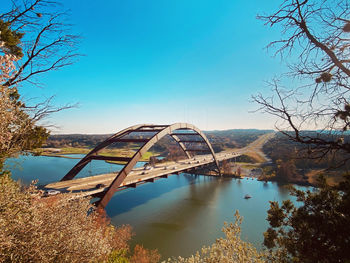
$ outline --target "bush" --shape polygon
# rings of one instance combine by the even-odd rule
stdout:
[[[123,226],[116,228],[110,224],[108,219],[103,214],[96,211],[90,203],[89,199],[72,200],[68,195],[63,194],[53,197],[41,198],[41,193],[33,186],[24,188],[10,178],[9,174],[3,173],[0,178],[0,262],[99,262],[103,261],[114,262],[130,262],[126,256],[129,251],[128,242],[132,235],[130,226]],[[158,252],[144,250],[142,258],[147,258],[142,262],[157,262],[159,258]],[[139,250],[130,258],[136,263]]]

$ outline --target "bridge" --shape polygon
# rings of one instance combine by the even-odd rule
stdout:
[[[77,197],[91,196],[100,199],[95,203],[98,207],[105,208],[115,192],[149,182],[153,182],[161,178],[167,178],[169,175],[192,171],[199,168],[206,168],[215,172],[216,176],[221,176],[219,162],[237,157],[243,154],[256,145],[266,140],[269,135],[265,135],[244,148],[233,151],[224,151],[219,153],[215,153],[209,141],[204,134],[199,129],[192,125],[187,123],[176,123],[171,125],[157,125],[143,124],[132,126],[119,132],[108,138],[93,149],[83,158],[58,182],[48,184],[44,188],[69,193]],[[152,167],[135,168],[136,164],[149,149],[165,136],[170,136],[183,152],[186,157],[183,159],[175,162],[159,163]],[[103,174],[82,178],[74,179],[77,174],[92,160],[98,160],[122,163],[123,167],[120,171],[113,173]],[[132,156],[110,156],[98,154],[111,145],[120,146],[130,145],[131,142],[135,151]]]

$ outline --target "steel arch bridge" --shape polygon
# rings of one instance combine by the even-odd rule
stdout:
[[[177,123],[169,125],[163,125],[143,124],[132,126],[117,133],[107,139],[98,145],[92,150],[71,169],[61,180],[62,181],[72,180],[85,166],[93,160],[98,160],[124,162],[125,164],[121,171],[117,174],[108,188],[97,196],[101,199],[95,204],[104,209],[114,194],[137,163],[146,152],[161,139],[168,135],[177,143],[188,158],[191,158],[191,154],[198,152],[208,153],[212,155],[214,163],[217,169],[217,173],[220,175],[219,163],[210,143],[204,134],[198,128],[191,124],[185,123]],[[100,155],[99,152],[114,143],[136,143],[140,144],[132,157],[112,156],[108,156]],[[142,135],[135,138],[135,135]]]

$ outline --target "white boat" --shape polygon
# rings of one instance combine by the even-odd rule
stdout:
[[[62,193],[58,190],[55,190],[51,189],[46,191],[46,195],[49,196],[56,195]]]

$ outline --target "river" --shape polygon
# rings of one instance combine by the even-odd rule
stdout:
[[[131,245],[140,244],[149,249],[157,249],[163,258],[175,256],[189,256],[204,245],[208,245],[214,242],[216,238],[223,236],[221,230],[225,221],[234,221],[234,213],[237,209],[244,219],[242,226],[242,238],[260,248],[263,240],[263,232],[268,228],[267,216],[266,212],[269,208],[269,201],[280,201],[291,198],[294,202],[296,200],[289,195],[287,187],[270,182],[266,183],[251,179],[242,179],[220,178],[196,175],[181,174],[179,175],[172,175],[167,179],[160,179],[153,183],[148,183],[135,188],[122,191],[115,194],[106,209],[114,225],[129,224],[133,227],[135,234]],[[12,172],[14,179],[19,179],[25,183],[29,183],[35,179],[39,180],[38,184],[45,184],[59,180],[77,163],[79,159],[38,156],[21,156],[16,159],[10,159],[6,163]],[[121,169],[120,165],[109,164],[102,161],[94,161],[81,172],[80,177]],[[245,194],[250,194],[252,199],[244,199]],[[82,154],[70,156],[81,158]]]

